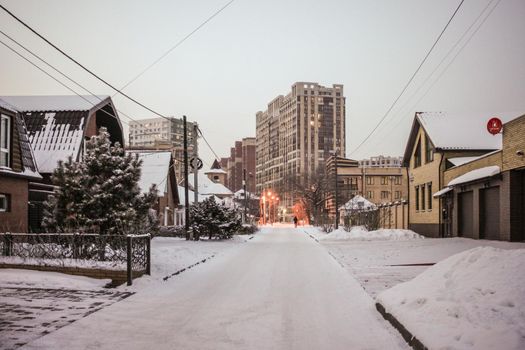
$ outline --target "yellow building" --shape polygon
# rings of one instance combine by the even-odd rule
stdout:
[[[486,129],[487,122],[492,116],[497,116],[505,122],[516,118],[517,114],[508,113],[488,114],[481,113],[475,114],[458,114],[438,112],[417,112],[415,116],[403,158],[403,165],[408,168],[409,227],[413,230],[428,237],[444,237],[453,235],[452,224],[452,208],[441,199],[444,193],[435,193],[444,189],[447,183],[443,175],[447,169],[469,162],[480,156],[499,150],[502,146],[502,135],[490,135]]]

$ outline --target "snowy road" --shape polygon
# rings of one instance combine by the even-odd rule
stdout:
[[[202,265],[166,282],[162,287],[141,292],[26,345],[24,349],[270,349],[389,349],[406,348],[404,341],[376,312],[372,301],[356,280],[333,259],[324,248],[298,229],[277,227],[265,229],[249,242],[231,249]]]

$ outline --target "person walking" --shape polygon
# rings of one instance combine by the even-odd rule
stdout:
[[[298,220],[298,219],[295,215],[293,219],[293,220],[295,228],[297,228]]]

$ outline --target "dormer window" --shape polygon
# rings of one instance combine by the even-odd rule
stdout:
[[[2,114],[0,118],[0,167],[10,167],[11,149],[11,117]]]

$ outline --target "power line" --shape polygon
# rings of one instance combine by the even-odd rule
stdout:
[[[123,90],[130,85],[150,69],[168,55],[174,50],[182,44],[194,34],[198,31],[203,27],[215,17],[224,10],[231,4],[236,0],[231,0],[215,12],[203,22],[192,31],[174,45],[164,53],[158,58],[145,68],[122,87],[120,90]]]
[[[407,100],[399,110],[398,115],[405,115],[401,113],[409,103],[427,83],[460,44],[466,36],[485,13],[495,0],[490,0],[476,18],[464,32],[438,64],[428,76],[424,80],[412,95]],[[448,64],[446,68],[442,71],[436,80],[432,83],[430,87],[409,111],[413,110],[417,105],[428,93],[433,86],[434,86],[458,55],[477,32],[498,5],[501,0],[499,0],[493,8],[488,13],[482,21],[467,40],[461,47],[452,60]],[[386,123],[381,126],[385,127],[395,120],[395,116]],[[385,140],[383,137],[381,141]]]
[[[0,33],[9,39],[37,59],[58,73],[62,76],[82,89],[100,101],[104,100],[98,96],[70,77],[54,66],[49,63],[45,60],[23,45],[19,42],[4,32],[4,31],[0,30]],[[136,122],[136,120],[120,110],[116,109],[119,114],[121,114],[131,120]],[[113,117],[117,118],[116,116],[112,115]],[[121,120],[123,122],[127,124],[125,121]]]
[[[169,118],[147,106],[126,94],[99,76],[76,60],[35,30],[1,4],[0,3],[0,8],[2,9],[17,21],[52,47],[80,67],[85,71],[90,74],[103,83],[124,97],[147,110],[158,116],[169,120]]]
[[[205,142],[208,147],[212,152],[215,156],[217,161],[221,160],[220,159],[220,158],[213,149],[210,145],[209,143],[203,134],[201,128],[200,130],[200,127],[197,129],[199,133]]]
[[[450,24],[464,2],[466,0],[461,0],[459,4],[431,47],[425,56],[400,93],[394,101],[387,111],[380,120],[375,126],[372,130],[358,146],[348,154],[352,154],[355,152],[366,142],[382,123],[386,118],[397,103],[406,90],[422,67],[439,41]]]
[[[94,104],[83,96],[67,85],[46,71],[24,56],[7,44],[4,41],[0,40],[0,43],[24,60],[29,63],[36,68],[58,83],[84,100],[88,103],[93,106],[95,106],[95,104]],[[103,112],[110,116],[118,119],[117,117],[109,112],[105,111],[106,110],[102,109],[99,110]],[[120,120],[123,122],[125,121]]]

